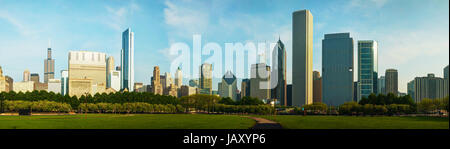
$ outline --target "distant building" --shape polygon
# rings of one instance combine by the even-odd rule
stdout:
[[[378,94],[382,94],[386,95],[386,84],[385,86],[386,80],[385,76],[380,76],[378,80],[378,87],[377,92]]]
[[[23,73],[23,82],[31,81],[30,80],[30,71],[29,70],[25,70]]]
[[[178,87],[176,88],[180,88],[182,85],[183,75],[181,70],[179,66],[175,74],[175,85]]]
[[[449,79],[449,65],[447,65],[444,69],[444,79],[450,80]]]
[[[250,79],[243,79],[241,83],[241,98],[243,97],[250,96]]]
[[[69,54],[69,80],[68,84],[69,86],[69,90],[68,94],[71,96],[75,96],[80,97],[83,95],[89,94],[93,95],[97,93],[104,93],[106,89],[106,55],[105,53],[85,51],[70,51]],[[90,87],[86,88],[86,83],[91,83]]]
[[[106,64],[106,76],[107,74],[106,88],[111,88],[111,78],[109,77],[112,77],[111,74],[115,69],[114,67],[115,67],[114,57],[113,56],[109,56],[106,61],[107,61]],[[119,81],[119,86],[120,84],[120,79]],[[118,75],[119,77],[121,76],[119,75]]]
[[[423,98],[433,99],[443,98],[449,95],[449,84],[447,79],[437,77],[436,78],[434,74],[428,74],[427,77],[416,77],[414,80],[414,87],[415,91],[414,92],[415,102],[420,102]]]
[[[237,79],[234,74],[230,71],[227,71],[223,77],[222,76],[222,81],[220,85],[221,85],[219,91],[218,89],[220,97],[228,97],[234,100],[234,101],[238,100],[237,95]]]
[[[322,89],[322,77],[321,77],[319,72],[317,71],[313,71],[313,101],[314,103],[318,102],[321,103],[322,101],[322,96],[323,98],[322,92],[323,94]]]
[[[6,92],[6,79],[3,75],[2,67],[0,65],[0,94],[2,92]]]
[[[40,83],[40,78],[38,73],[34,73],[30,74],[30,80],[34,82],[35,83]]]
[[[395,94],[393,95],[398,95],[398,71],[394,69],[387,69],[385,73],[386,80],[385,81],[386,94],[391,93]]]
[[[143,83],[137,82],[135,82],[134,84],[134,88],[133,86],[135,92],[143,92],[143,87],[144,87]]]
[[[322,42],[322,73],[323,75],[321,80],[322,88],[322,96],[324,103],[330,105],[335,106],[343,104],[346,102],[352,101],[353,95],[354,61],[354,43],[353,38],[350,37],[350,33],[336,33],[332,34],[326,34]]]
[[[52,55],[52,51],[50,47],[47,50],[47,59],[44,60],[44,83],[48,83],[49,79],[54,79],[54,69],[55,61],[56,60],[52,59],[51,53]]]
[[[5,86],[6,84],[5,88],[6,92],[14,91],[13,90],[13,85],[14,81],[12,77],[8,76],[5,76],[5,82],[6,82]]]
[[[159,66],[155,66],[154,68],[152,82],[151,80],[152,89],[152,93],[162,95],[163,93],[163,88],[161,84],[160,77],[160,73]]]
[[[412,99],[415,99],[415,95],[414,97],[415,93],[414,94],[415,90],[415,87],[414,82],[416,81],[413,80],[409,82],[408,81],[407,88],[407,95],[410,95]]]
[[[167,95],[176,97],[178,96],[177,87],[173,84],[169,84],[171,85],[167,87],[164,91],[164,95]]]
[[[162,75],[160,79],[163,89],[164,90],[165,90],[171,86],[171,84],[172,84],[174,83],[170,73],[166,72],[165,73],[163,77]]]
[[[287,86],[287,104],[288,102],[287,106],[292,106],[292,86],[293,85],[289,84]]]
[[[353,85],[354,90],[353,93],[353,101],[358,102],[358,100],[359,94],[358,96],[359,92],[359,82],[354,82]]]
[[[200,94],[212,94],[212,64],[205,63],[200,66],[200,78],[199,82]]]
[[[358,41],[358,78],[359,86],[358,101],[362,99],[362,97],[368,97],[371,93],[377,94],[378,84],[378,45],[376,41],[372,40],[365,40],[361,41]]]
[[[198,94],[198,88],[184,85],[182,85],[180,89],[180,92],[179,97],[192,95],[197,94]]]
[[[120,64],[121,70],[121,90],[127,89],[127,90],[131,92],[135,90],[133,89],[134,79],[134,32],[132,32],[131,28],[126,29],[122,34],[122,40],[121,61],[121,66]]]
[[[29,76],[32,76],[29,78],[31,78],[30,80],[34,82],[34,90],[40,91],[47,90],[48,88],[48,84],[46,83],[42,83],[40,82],[40,78],[38,73],[33,73]]]
[[[196,79],[193,79],[189,80],[189,86],[192,87],[198,87],[199,85],[199,81]]]
[[[27,81],[25,82],[14,82],[13,88],[14,92],[18,93],[20,92],[24,93],[28,92],[32,92],[34,89],[34,84],[36,84],[32,81]]]
[[[301,10],[293,12],[292,31],[292,70],[292,105],[297,107],[314,103],[313,102],[313,80],[312,76],[313,60],[313,16],[309,10]]]
[[[273,93],[272,97],[276,99],[279,104],[285,106],[287,105],[287,98],[286,96],[287,92],[286,87],[287,83],[286,72],[287,68],[286,67],[287,60],[286,55],[286,50],[284,45],[282,41],[279,39],[276,46],[274,48],[273,52],[273,56],[274,60],[272,62],[273,69],[272,70],[272,78],[276,77],[277,79],[270,83],[277,83],[271,85],[275,88],[273,88]]]
[[[115,90],[116,91],[120,91],[120,71],[116,71],[114,70],[110,72],[108,76],[108,82],[110,83],[109,88],[111,88]]]
[[[49,79],[48,82],[48,87],[47,91],[50,92],[54,92],[56,94],[61,93],[61,80],[59,79]]]
[[[251,74],[250,85],[251,83],[250,90],[250,95],[251,97],[255,97],[263,101],[267,101],[267,100],[271,99],[270,77],[270,67],[263,63],[259,63],[257,64],[252,64],[251,67]]]
[[[69,82],[68,77],[69,75],[68,70],[62,70],[61,73],[61,94],[64,95],[68,94],[68,89],[69,91],[68,84],[68,80]]]

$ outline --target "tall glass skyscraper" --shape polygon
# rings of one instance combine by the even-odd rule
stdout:
[[[360,85],[359,86],[359,94],[358,101],[362,99],[362,97],[367,97],[372,93],[373,93],[377,94],[378,84],[378,53],[377,42],[373,40],[364,40],[362,41],[358,41],[358,80]]]
[[[280,105],[288,106],[287,105],[287,98],[286,96],[287,92],[286,87],[287,89],[286,76],[286,50],[284,45],[280,39],[279,39],[275,48],[273,52],[273,56],[274,60],[272,61],[273,65],[273,73],[272,78],[277,77],[276,87],[273,89],[275,98],[279,101]]]
[[[120,85],[122,90],[126,89],[129,91],[133,91],[134,79],[134,34],[131,30],[131,28],[129,28],[123,32],[122,36],[122,40],[121,61],[121,83]]]
[[[353,97],[353,67],[354,47],[353,38],[350,37],[350,33],[336,33],[334,34],[325,34],[325,37],[322,42],[322,79],[322,101],[326,104],[335,106],[343,104],[346,102],[352,101]]]

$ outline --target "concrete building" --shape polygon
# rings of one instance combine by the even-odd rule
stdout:
[[[30,81],[32,81],[36,83],[40,83],[40,78],[38,73],[31,73],[30,76]]]
[[[143,90],[144,84],[139,82],[135,82],[134,84],[134,88],[133,86],[135,92],[143,92],[144,88]]]
[[[180,92],[179,97],[192,95],[197,94],[198,94],[199,90],[198,92],[198,88],[184,85],[182,85],[180,89]]]
[[[20,92],[24,93],[28,92],[32,92],[34,89],[34,84],[36,84],[32,81],[25,81],[27,82],[23,81],[25,82],[14,82],[13,88],[14,92],[18,93]]]
[[[134,32],[131,31],[131,28],[126,29],[122,34],[122,40],[121,61],[121,66],[121,90],[126,89],[131,92],[131,91],[135,90],[133,89],[134,79]]]
[[[386,84],[385,86],[386,80],[385,76],[380,76],[378,80],[378,87],[377,92],[378,94],[382,94],[386,95]]]
[[[199,85],[199,81],[196,79],[192,79],[190,80],[189,81],[189,86],[192,87],[196,87],[196,89]]]
[[[114,70],[115,72],[115,65],[114,58],[113,56],[109,56],[106,61],[107,61],[106,64],[106,76],[107,74],[106,78],[107,76],[106,86],[107,88],[111,88],[111,74]],[[120,76],[119,74],[118,76]],[[120,84],[120,81],[119,82]]]
[[[412,99],[415,99],[415,93],[414,93],[415,91],[415,87],[414,82],[415,82],[413,79],[412,81],[408,82],[407,87],[407,95],[410,95]]]
[[[292,40],[292,49],[293,53],[292,57],[293,61],[292,72],[292,90],[293,95],[292,99],[292,106],[301,106],[313,103],[313,81],[312,77],[313,57],[313,16],[309,10],[301,10],[293,13]]]
[[[272,98],[271,97],[270,76],[270,67],[263,63],[258,63],[260,64],[252,64],[251,67],[251,72],[250,85],[251,83],[250,90],[250,95],[251,97],[255,97],[263,101],[267,101]]]
[[[286,88],[287,84],[286,71],[287,71],[286,64],[287,63],[286,50],[284,45],[282,41],[279,39],[276,46],[274,48],[273,52],[273,56],[272,67],[273,65],[272,72],[272,78],[276,77],[278,79],[271,81],[273,89],[272,95],[277,101],[280,105],[287,106],[287,98],[286,96],[287,92]]]
[[[70,96],[75,96],[79,97],[88,93],[92,95],[105,92],[106,88],[106,55],[105,53],[85,51],[70,51],[69,54],[69,71],[68,69],[69,74],[68,79],[69,77],[69,90],[68,92]],[[90,88],[84,88],[87,86],[86,83],[91,83]]]
[[[394,95],[398,95],[398,71],[395,69],[387,69],[385,72],[385,76],[386,78],[385,82],[386,94],[393,93]]]
[[[31,81],[30,80],[30,71],[29,70],[25,70],[23,73],[23,82]]]
[[[61,80],[59,79],[49,79],[48,82],[48,87],[47,91],[50,92],[54,92],[56,94],[61,93]]]
[[[435,75],[433,74],[429,74],[425,77],[416,77],[414,80],[414,98],[416,103],[421,101],[423,98],[434,99],[443,98],[449,95],[449,81],[443,78],[435,77]]]
[[[160,73],[159,66],[155,66],[154,68],[152,80],[151,84],[152,86],[152,93],[156,94],[163,95],[163,88],[161,84],[160,77]]]
[[[333,34],[325,34],[324,38],[322,41],[322,71],[323,75],[322,80],[322,88],[323,102],[329,105],[336,106],[352,101],[353,97],[353,82],[354,72],[353,74],[354,63],[353,59],[354,55],[354,43],[353,38],[350,37],[350,33],[335,33]]]
[[[120,71],[112,70],[109,74],[108,76],[109,88],[111,88],[115,90],[116,91],[120,91]]]
[[[237,95],[237,79],[235,75],[230,71],[227,71],[223,77],[222,76],[222,81],[220,85],[219,93],[220,97],[229,97],[235,101],[238,100]]]
[[[68,86],[68,80],[69,82],[68,76],[69,74],[68,70],[62,70],[61,73],[61,93],[62,95],[66,95],[67,94],[69,89]]]
[[[358,41],[358,78],[359,86],[358,101],[359,101],[364,97],[368,97],[371,93],[377,94],[378,84],[378,46],[376,41],[372,40],[365,40],[361,41]]]
[[[49,89],[48,88],[48,84],[46,83],[42,83],[40,82],[40,78],[38,73],[32,73],[30,76],[30,80],[34,82],[34,90],[40,91],[45,90]]]
[[[200,78],[199,82],[200,94],[212,94],[212,64],[205,63],[200,66]]]
[[[44,83],[48,83],[49,79],[54,79],[54,73],[55,75],[54,70],[55,61],[56,60],[52,59],[52,49],[49,47],[47,50],[47,59],[44,60]]]
[[[0,94],[2,92],[6,92],[6,79],[3,75],[2,67],[0,65]]]
[[[178,96],[177,87],[173,84],[169,84],[171,85],[167,87],[164,91],[164,95],[167,95],[176,97]]]
[[[318,71],[313,71],[313,102],[315,103],[317,102],[322,103],[323,101],[322,96],[323,98],[322,89],[323,85],[322,84],[322,80],[323,80]]]
[[[182,85],[183,75],[181,70],[179,66],[175,74],[175,84],[177,88],[180,88]]]
[[[449,79],[449,65],[447,65],[444,69],[444,79],[450,80]]]
[[[241,83],[241,97],[251,96],[250,95],[250,79],[243,79]]]
[[[173,80],[170,73],[166,72],[165,73],[163,77],[162,75],[160,79],[163,89],[166,89],[170,87],[171,85],[172,83],[173,85]]]

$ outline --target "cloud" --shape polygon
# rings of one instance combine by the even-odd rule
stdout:
[[[133,13],[141,10],[140,6],[136,3],[133,1],[132,0],[129,4],[122,7],[115,8],[110,6],[105,6],[105,8],[107,12],[107,17],[101,21],[111,28],[117,31],[123,31],[127,26],[125,25],[129,22],[129,18],[133,15]]]
[[[28,26],[24,25],[22,22],[11,15],[7,12],[1,12],[0,10],[0,19],[2,19],[6,21],[16,28],[16,31],[20,33],[22,35],[27,37],[31,37],[33,38],[37,36],[37,35],[40,31],[36,29],[33,29]]]

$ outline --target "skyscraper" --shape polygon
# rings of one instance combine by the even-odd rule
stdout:
[[[200,66],[200,80],[199,82],[200,94],[211,94],[212,92],[212,64],[205,63]]]
[[[62,95],[66,95],[68,92],[68,77],[69,75],[68,70],[62,70],[61,73],[61,93]]]
[[[407,88],[407,94],[411,96],[412,99],[415,99],[415,92],[414,94],[415,90],[415,87],[414,82],[416,81],[413,80],[409,82],[408,81]]]
[[[322,88],[323,87],[322,84],[322,80],[323,80],[318,71],[313,71],[313,101],[314,103],[319,102],[323,102],[322,99],[323,95]]]
[[[223,77],[222,76],[222,81],[220,84],[221,86],[219,91],[220,97],[229,97],[235,101],[237,100],[237,80],[235,76],[231,71],[227,71]]]
[[[273,66],[272,72],[277,73],[272,75],[272,77],[277,77],[277,83],[275,88],[274,89],[275,98],[279,101],[280,105],[288,106],[287,105],[287,95],[286,97],[287,92],[286,88],[287,84],[286,79],[286,50],[284,45],[280,39],[279,39],[275,48],[273,52],[273,57],[277,59],[272,61],[273,62],[272,66]]]
[[[241,83],[241,98],[243,97],[250,96],[250,79],[243,79]]]
[[[109,56],[106,61],[107,61],[106,64],[106,72],[107,80],[106,85],[107,83],[106,87],[109,88],[111,88],[111,80],[110,76],[112,75],[110,75],[113,70],[114,72],[115,66],[114,58],[113,56]]]
[[[131,28],[126,29],[122,34],[122,40],[121,61],[121,90],[126,89],[129,91],[133,91],[134,79],[134,34],[131,30]]]
[[[152,80],[151,84],[152,86],[152,92],[155,94],[163,95],[161,94],[163,94],[163,90],[160,79],[160,73],[159,66],[155,66],[154,68]]]
[[[377,94],[378,84],[378,49],[377,42],[373,40],[364,40],[362,41],[358,41],[358,76],[359,88],[358,101],[362,99],[362,97],[367,97],[372,93],[373,93]]]
[[[343,104],[346,102],[352,101],[353,97],[353,74],[354,63],[353,59],[354,55],[354,45],[353,38],[350,37],[350,33],[336,33],[334,34],[326,34],[322,42],[322,98],[324,103],[326,104],[335,106]]]
[[[398,94],[398,71],[394,69],[387,69],[385,73],[385,78],[386,76],[385,83],[386,94],[392,93],[397,96]]]
[[[386,91],[386,80],[385,76],[380,76],[378,80],[378,85],[377,85],[378,87],[377,92],[378,94],[382,94],[386,95],[387,94]]]
[[[23,74],[23,82],[31,81],[30,80],[30,72],[28,69],[24,71]]]
[[[79,97],[83,95],[89,94],[93,95],[97,93],[104,93],[106,89],[106,54],[101,52],[79,51],[69,51],[69,71],[68,69],[69,77],[68,87],[69,85],[68,94],[71,96],[75,96]]]
[[[313,17],[309,10],[301,10],[293,13],[292,40],[293,38],[292,44],[293,42],[292,49],[293,53],[292,57],[293,59],[292,74],[292,86],[293,84],[292,92],[293,93],[292,100],[292,106],[300,106],[314,103],[313,102],[313,81],[312,77],[313,41]]]
[[[271,93],[270,84],[271,86],[270,77],[270,67],[263,63],[260,63],[256,64],[252,64],[251,67],[251,72],[250,85],[251,83],[250,90],[250,95],[251,97],[255,97],[263,101],[268,101],[266,100],[271,99]]]
[[[49,78],[50,79],[54,79],[54,67],[55,61],[56,60],[52,59],[51,53],[52,55],[52,49],[49,47],[47,50],[47,59],[44,60],[44,83],[48,83]]]
[[[449,79],[449,65],[447,65],[444,69],[444,79],[450,80]]]
[[[182,85],[182,78],[183,80],[182,72],[179,66],[175,74],[175,84],[177,88],[180,88]]]
[[[2,67],[0,65],[0,94],[2,92],[6,92],[6,79],[3,75]]]

